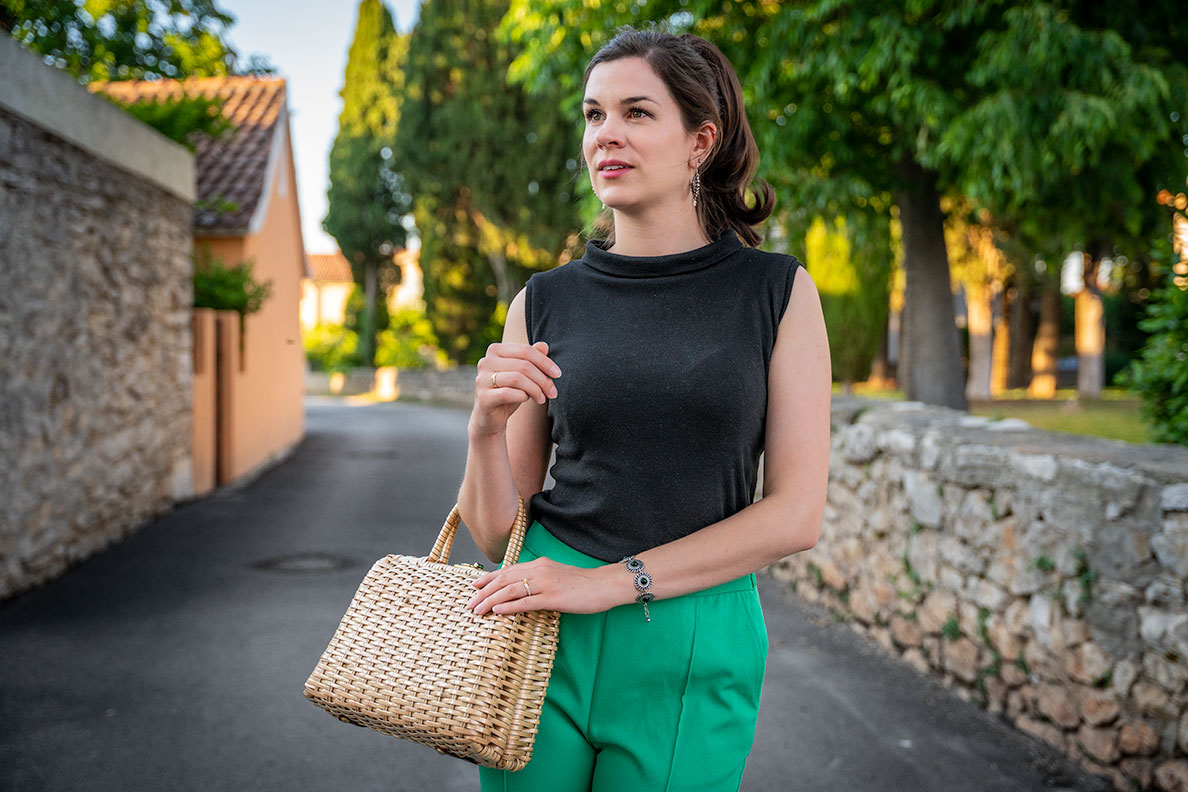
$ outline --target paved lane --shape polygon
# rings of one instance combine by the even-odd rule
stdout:
[[[290,458],[250,483],[176,508],[134,536],[45,586],[0,605],[0,790],[444,790],[477,790],[477,769],[421,747],[341,724],[305,701],[300,689],[371,561],[388,552],[427,553],[455,496],[465,457],[465,411],[407,404],[357,406],[313,398],[307,402],[307,436]],[[882,654],[845,627],[829,623],[819,612],[785,599],[781,584],[764,576],[761,586],[772,647],[756,746],[742,787],[749,792],[1015,790],[1108,788],[1079,775],[1059,757]],[[454,560],[480,560],[469,537],[459,536]]]

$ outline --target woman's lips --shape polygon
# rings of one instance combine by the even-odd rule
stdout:
[[[617,178],[634,169],[630,166],[623,166],[611,169],[603,169],[599,171],[600,175],[604,178],[611,179]]]

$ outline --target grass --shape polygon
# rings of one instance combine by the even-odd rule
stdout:
[[[1053,399],[1034,399],[1026,397],[1026,391],[1021,389],[1004,391],[992,400],[970,402],[970,414],[997,420],[1008,418],[1019,418],[1038,428],[1053,431],[1094,436],[1136,443],[1151,443],[1150,434],[1140,412],[1141,400],[1131,392],[1116,388],[1106,388],[1101,399],[1078,399],[1075,389],[1058,389]],[[891,400],[903,400],[903,391],[871,387],[864,383],[856,383],[853,388],[854,394],[865,398]],[[833,392],[840,395],[840,385],[835,383]]]

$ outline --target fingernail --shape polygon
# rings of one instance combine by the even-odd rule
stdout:
[[[561,376],[561,371],[557,366],[553,366],[552,371],[552,376],[557,377]]]

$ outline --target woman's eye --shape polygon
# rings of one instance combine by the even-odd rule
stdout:
[[[597,110],[591,109],[586,111],[585,116],[587,121],[594,121],[598,120],[601,116],[601,112]]]
[[[647,112],[639,108],[633,108],[629,110],[629,115],[633,118],[642,118],[647,116],[649,114]]]

